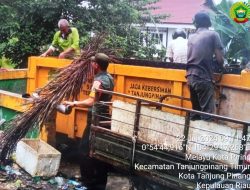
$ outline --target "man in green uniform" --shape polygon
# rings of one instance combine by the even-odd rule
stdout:
[[[53,52],[58,51],[59,53],[59,58],[72,58],[80,54],[79,41],[79,37],[78,30],[74,27],[70,27],[68,21],[65,19],[60,19],[58,23],[59,31],[58,30],[55,34],[51,45],[47,51],[40,56],[45,57],[51,55]]]
[[[94,69],[95,75],[90,94],[88,98],[84,100],[80,101],[65,101],[64,104],[74,106],[89,107],[87,121],[87,125],[84,132],[82,137],[81,150],[82,154],[81,163],[81,172],[84,183],[89,189],[103,189],[102,185],[106,185],[107,175],[107,169],[106,165],[101,162],[89,157],[89,141],[90,131],[92,116],[93,114],[95,117],[95,122],[100,121],[105,121],[109,116],[109,107],[101,104],[96,103],[97,101],[110,102],[112,98],[112,96],[108,94],[100,93],[96,94],[96,89],[102,89],[106,90],[113,91],[114,87],[114,82],[113,78],[107,71],[109,63],[109,57],[102,53],[97,53],[92,59],[92,65]],[[98,188],[98,184],[101,186],[100,188]]]

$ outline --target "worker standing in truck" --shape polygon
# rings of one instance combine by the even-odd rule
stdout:
[[[94,118],[96,118],[100,121],[106,121],[109,114],[109,108],[107,105],[97,104],[95,98],[98,98],[98,101],[109,102],[111,101],[112,96],[108,94],[96,94],[96,89],[102,89],[106,90],[113,91],[114,87],[114,81],[111,75],[107,71],[109,63],[109,57],[105,54],[101,53],[97,53],[92,59],[92,64],[94,71],[95,75],[91,90],[88,98],[84,100],[78,101],[65,101],[64,104],[74,106],[89,107],[87,121],[87,125],[82,137],[81,151],[83,152],[81,166],[81,172],[84,184],[84,185],[88,186],[88,189],[99,189],[95,185],[102,184],[106,184],[107,176],[105,165],[100,162],[89,157],[89,143],[90,130],[92,115],[98,116]]]
[[[182,29],[176,29],[172,36],[172,38],[173,40],[169,42],[169,44],[167,48],[166,56],[169,60],[170,62],[179,63],[187,63],[187,42],[188,42],[186,38],[186,34],[184,30]]]
[[[188,42],[187,67],[186,66],[187,74],[186,72],[187,83],[189,87],[190,91],[190,96],[192,104],[192,109],[200,111],[210,113],[214,113],[215,108],[214,97],[213,71],[213,64],[219,64],[220,67],[223,67],[224,60],[223,55],[223,46],[221,42],[220,38],[217,32],[209,30],[210,25],[211,27],[211,22],[210,18],[208,14],[204,12],[198,12],[194,17],[193,21],[196,28],[196,32],[189,37]],[[212,119],[208,116],[199,115],[195,114],[191,114],[191,120],[198,120],[200,119],[205,120],[209,120]],[[213,61],[213,55],[216,59],[216,62]]]
[[[41,55],[43,57],[49,56],[50,55],[54,52],[60,53],[59,54],[58,58],[72,58],[75,56],[80,55],[79,38],[79,34],[77,28],[69,26],[69,22],[65,19],[60,19],[58,23],[59,32],[58,30],[54,35],[52,43],[48,50]]]

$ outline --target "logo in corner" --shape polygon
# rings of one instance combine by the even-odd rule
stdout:
[[[230,10],[230,16],[235,22],[240,23],[244,23],[248,21],[250,17],[250,7],[248,3],[242,2],[237,2],[233,4]]]

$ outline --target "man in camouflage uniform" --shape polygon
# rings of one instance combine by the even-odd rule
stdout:
[[[81,160],[81,172],[84,184],[90,189],[103,189],[102,187],[98,187],[98,184],[106,185],[107,175],[107,168],[105,164],[98,161],[94,159],[89,157],[89,141],[90,131],[92,116],[95,116],[95,122],[104,121],[108,119],[109,113],[109,107],[105,105],[98,104],[97,101],[110,102],[112,98],[112,96],[108,94],[104,94],[100,93],[96,94],[96,89],[102,89],[106,90],[113,91],[114,87],[114,82],[113,78],[107,71],[109,63],[109,57],[102,53],[97,53],[92,59],[92,65],[94,69],[95,75],[91,90],[88,98],[84,100],[80,101],[76,101],[70,102],[71,101],[66,101],[63,103],[73,106],[89,107],[87,121],[87,125],[83,134],[81,146],[81,152],[83,152]]]

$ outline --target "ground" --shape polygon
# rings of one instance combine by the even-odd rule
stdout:
[[[67,190],[79,188],[79,190],[84,190],[84,186],[76,184],[80,181],[80,170],[78,164],[67,162],[62,161],[59,169],[57,177],[32,177],[15,163],[11,164],[11,167],[1,166],[0,173],[0,190],[32,190],[36,189],[47,190],[53,190],[64,189],[69,189]],[[109,173],[108,180],[105,190],[129,190],[131,185],[130,184],[128,177],[120,175],[116,173]],[[70,184],[69,182],[70,179]]]

